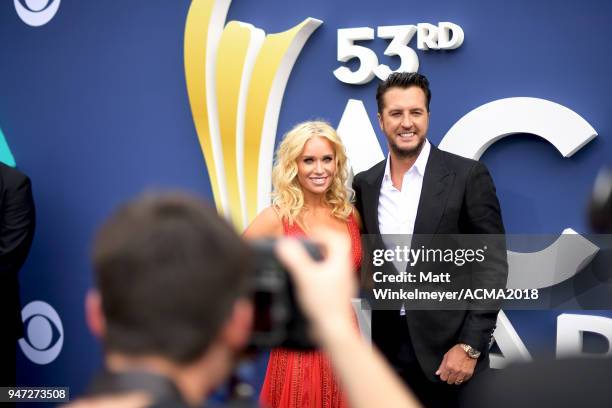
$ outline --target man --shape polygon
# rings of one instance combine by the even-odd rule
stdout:
[[[217,216],[213,209],[188,195],[166,195],[142,197],[125,205],[102,227],[95,241],[93,255],[97,289],[88,294],[86,305],[89,327],[103,340],[105,369],[92,383],[87,396],[72,406],[77,407],[126,407],[137,406],[176,407],[199,406],[208,394],[227,377],[250,335],[252,314],[251,302],[247,298],[251,270],[249,251],[231,227]],[[322,242],[328,256],[323,262],[314,262],[298,242],[289,239],[280,243],[279,257],[291,269],[302,309],[311,322],[316,339],[328,353],[354,407],[365,408],[379,403],[386,407],[419,407],[417,403],[382,360],[356,333],[350,303],[356,284],[350,263],[350,242],[344,237],[328,232]]]
[[[0,162],[0,318],[6,330],[0,338],[0,386],[15,386],[16,358],[16,345],[17,339],[23,336],[23,327],[19,294],[18,273],[26,259],[33,239],[35,224],[35,212],[30,181],[26,175]]]
[[[228,376],[238,353],[245,345],[249,337],[252,317],[251,303],[247,299],[249,264],[249,251],[230,226],[218,218],[214,211],[193,198],[180,195],[150,196],[128,203],[107,221],[98,233],[93,246],[93,260],[97,289],[87,295],[86,312],[90,328],[102,341],[104,348],[105,371],[96,377],[87,392],[90,399],[139,392],[157,406],[199,406],[208,394]]]
[[[378,86],[377,95],[379,125],[387,139],[389,151],[387,159],[354,177],[353,187],[356,193],[356,206],[364,221],[364,234],[504,234],[504,229],[499,204],[491,177],[483,164],[444,152],[431,145],[426,137],[429,123],[431,94],[427,78],[417,73],[394,73]],[[426,406],[438,407],[457,406],[460,391],[475,373],[488,367],[488,349],[498,310],[423,310],[393,311],[372,310],[372,338],[403,379],[415,392]],[[490,287],[504,287],[507,279],[507,266],[504,250],[491,263],[493,278],[488,280]]]

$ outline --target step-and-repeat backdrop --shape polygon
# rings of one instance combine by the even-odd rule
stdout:
[[[556,237],[563,233],[581,234],[587,258],[593,254],[585,213],[596,173],[612,158],[610,102],[612,50],[609,40],[612,3],[601,0],[578,2],[564,0],[493,2],[484,0],[392,1],[177,0],[87,1],[61,0],[4,0],[0,8],[0,160],[20,168],[32,178],[38,223],[32,250],[20,276],[26,336],[19,341],[18,382],[22,385],[70,386],[73,394],[80,393],[100,362],[100,349],[84,324],[83,298],[92,281],[88,253],[93,232],[116,205],[146,189],[184,189],[208,198],[241,230],[269,201],[272,154],[282,135],[297,122],[323,117],[339,128],[355,174],[382,159],[387,150],[376,120],[375,89],[380,80],[397,70],[417,70],[429,77],[432,89],[430,141],[446,150],[485,161],[495,179],[508,233],[550,235],[551,239],[540,249],[554,248]],[[579,288],[580,296],[559,301],[557,310],[502,312],[496,336],[494,366],[501,367],[510,360],[529,360],[571,353],[611,354],[612,312],[594,309],[584,302],[593,286],[576,285],[581,276],[578,261],[562,279],[533,279],[540,288],[562,285]],[[528,253],[517,264],[530,265]],[[261,367],[256,367],[255,382],[262,376]]]

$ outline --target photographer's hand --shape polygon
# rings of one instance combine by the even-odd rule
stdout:
[[[325,231],[321,237],[319,233],[311,237],[321,248],[322,252],[326,255],[323,261],[318,262],[312,259],[302,246],[299,241],[289,238],[280,240],[277,248],[277,252],[280,259],[289,269],[294,281],[298,295],[298,301],[304,313],[308,318],[313,327],[316,340],[320,342],[324,340],[325,334],[334,329],[351,331],[351,334],[357,335],[353,322],[350,298],[356,294],[357,282],[351,270],[350,257],[350,241],[344,236],[332,231]]]
[[[380,354],[360,337],[353,321],[351,302],[351,297],[356,293],[357,283],[351,267],[350,243],[347,237],[330,230],[324,230],[311,237],[322,246],[325,257],[323,261],[314,261],[299,242],[290,238],[282,239],[277,246],[277,252],[280,259],[288,268],[294,280],[300,305],[313,326],[315,337],[327,353],[346,392],[353,408],[368,408],[373,406],[396,407],[420,407],[419,403],[404,387],[402,383],[386,363]]]

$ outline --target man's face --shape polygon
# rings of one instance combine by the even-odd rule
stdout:
[[[429,120],[429,113],[426,106],[426,96],[422,89],[416,86],[412,86],[408,88],[402,88],[394,87],[387,90],[383,97],[384,106],[382,112],[378,114],[379,123],[382,130],[385,134],[389,145],[389,149],[396,155],[400,157],[413,157],[419,154],[425,140],[428,128]]]

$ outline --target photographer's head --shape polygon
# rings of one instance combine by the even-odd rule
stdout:
[[[96,237],[93,249],[93,261],[98,291],[88,295],[88,319],[93,331],[102,338],[109,369],[151,364],[166,367],[200,369],[207,382],[206,387],[211,387],[225,378],[237,353],[246,343],[249,337],[252,314],[250,303],[246,299],[250,270],[248,249],[230,226],[218,217],[214,210],[195,198],[180,194],[143,196],[122,206],[102,227]]]

